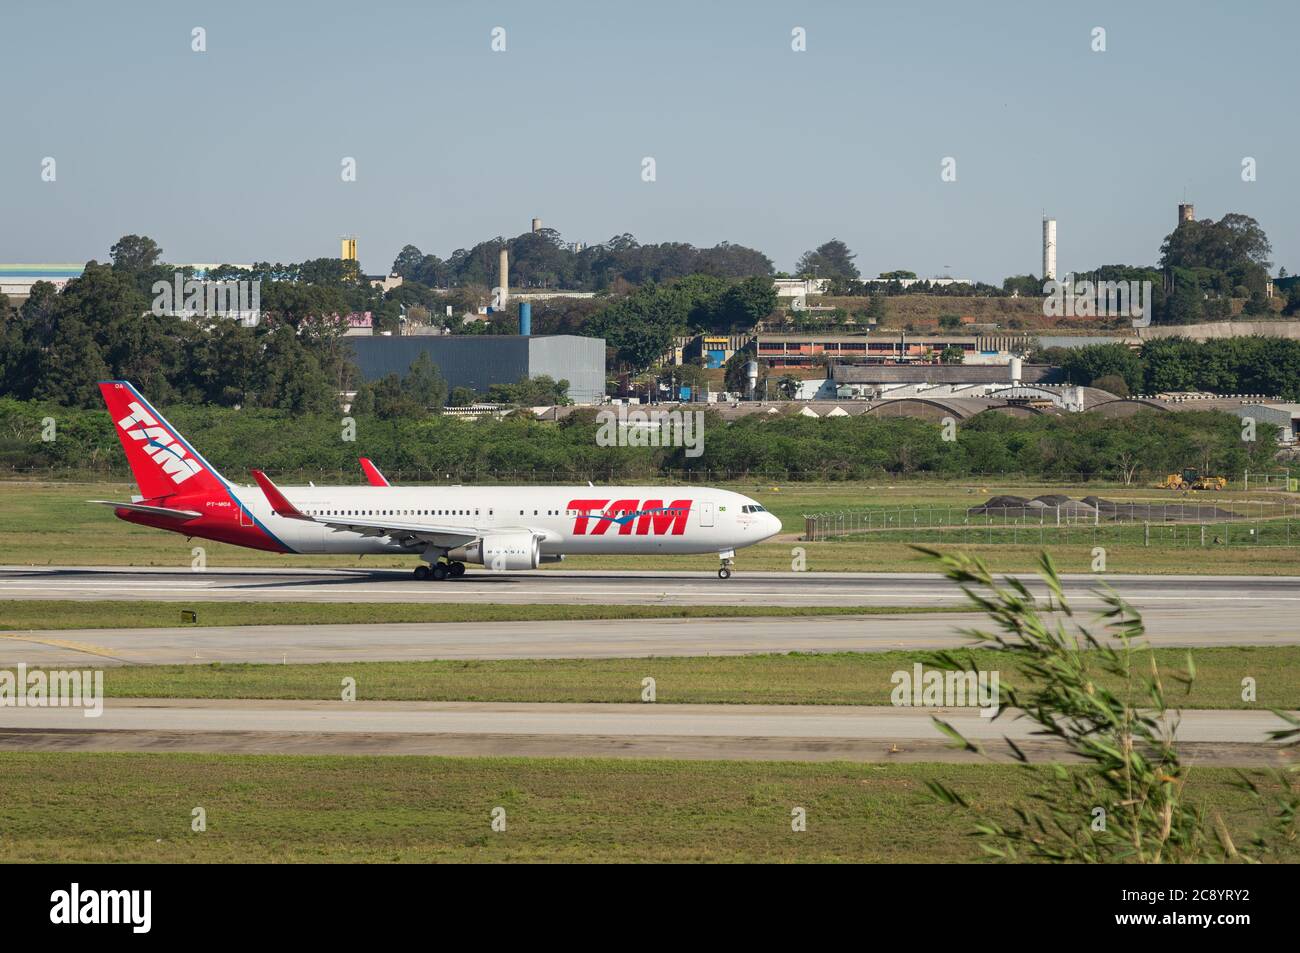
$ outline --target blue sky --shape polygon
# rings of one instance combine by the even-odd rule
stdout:
[[[787,270],[802,251],[836,235],[850,245],[864,274],[900,268],[993,281],[1039,269],[1041,213],[1058,218],[1060,271],[1153,260],[1185,194],[1202,218],[1238,211],[1257,217],[1273,242],[1275,263],[1300,271],[1300,192],[1293,177],[1300,135],[1292,114],[1300,7],[1287,3],[816,3],[528,0],[524,2],[15,2],[0,6],[0,77],[7,95],[0,117],[0,262],[104,260],[114,239],[131,232],[154,236],[170,261],[294,261],[338,254],[338,236],[356,233],[364,269],[383,272],[406,242],[442,256],[487,237],[525,232],[533,215],[571,240],[597,242],[627,231],[642,241],[736,242],[760,248]],[[193,27],[207,30],[207,53],[190,51]],[[939,181],[943,157],[956,158],[957,181]],[[1245,155],[1257,159],[1257,182],[1240,179]],[[357,181],[339,178],[344,156],[357,159]],[[1105,27],[1107,52],[1091,51],[1091,30]],[[794,27],[806,29],[807,52],[790,50]],[[640,179],[644,156],[656,158],[657,181]],[[57,161],[57,181],[40,181],[45,156]],[[506,28],[506,52],[489,49],[496,26]]]

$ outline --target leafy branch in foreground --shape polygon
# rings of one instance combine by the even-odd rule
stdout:
[[[1170,705],[1166,679],[1189,692],[1197,673],[1189,651],[1185,670],[1162,674],[1147,643],[1141,614],[1108,586],[1094,590],[1104,606],[1098,617],[1106,632],[1097,637],[1075,617],[1049,555],[1041,554],[1039,574],[1048,594],[1041,602],[1021,580],[1009,576],[998,582],[979,558],[914,547],[938,560],[946,577],[960,585],[968,600],[994,623],[993,630],[965,629],[973,646],[1007,653],[1009,664],[1001,669],[1024,680],[1018,684],[1002,680],[998,718],[1010,713],[1034,722],[1034,735],[1053,740],[1078,767],[1054,764],[1045,776],[1012,739],[1003,737],[1013,757],[1040,781],[1028,803],[1012,806],[1014,821],[1000,822],[981,815],[969,799],[938,781],[928,784],[932,795],[942,802],[977,814],[975,834],[987,855],[1009,861],[1169,863],[1260,860],[1296,838],[1300,792],[1288,772],[1276,771],[1277,790],[1272,805],[1257,780],[1239,772],[1241,786],[1265,805],[1270,824],[1239,847],[1219,815],[1208,815],[1186,796],[1191,768],[1180,755],[1175,738],[1180,716]],[[968,652],[940,652],[944,667],[974,673],[975,664]],[[936,718],[935,726],[964,750],[984,752],[951,725]],[[1274,731],[1277,741],[1293,737],[1297,730]],[[1298,729],[1300,719],[1278,712]]]

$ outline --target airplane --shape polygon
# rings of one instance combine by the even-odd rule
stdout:
[[[272,553],[413,555],[424,560],[413,572],[416,580],[458,578],[470,563],[499,571],[521,571],[560,561],[567,555],[718,554],[720,579],[730,579],[737,549],[759,543],[781,532],[781,522],[755,500],[732,491],[710,488],[559,486],[391,486],[367,458],[361,460],[368,486],[277,487],[261,470],[250,470],[257,487],[239,486],[224,478],[128,381],[105,381],[98,384],[140,492],[131,502],[96,500],[87,502],[111,506],[119,520]]]

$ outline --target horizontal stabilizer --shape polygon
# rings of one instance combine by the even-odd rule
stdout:
[[[139,503],[132,503],[101,500],[86,501],[95,504],[110,506],[150,515],[188,520],[199,518],[203,514],[194,511],[147,505]]]
[[[301,512],[294,506],[262,471],[254,469],[251,473],[258,485],[262,490],[270,505],[273,513],[281,517],[316,522],[313,518]]]

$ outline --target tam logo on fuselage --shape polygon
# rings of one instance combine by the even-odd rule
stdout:
[[[201,467],[197,461],[187,456],[184,447],[178,442],[135,400],[128,405],[132,413],[116,422],[133,440],[145,442],[145,451],[170,476],[174,483],[179,484],[200,471]]]
[[[613,526],[618,525],[618,535],[683,535],[687,526],[692,500],[676,500],[665,507],[663,500],[647,500],[643,503],[635,499],[616,500],[611,502],[607,499],[575,499],[568,502],[568,509],[577,511],[573,529],[574,535],[604,535]],[[589,522],[595,520],[594,525],[589,528]]]

